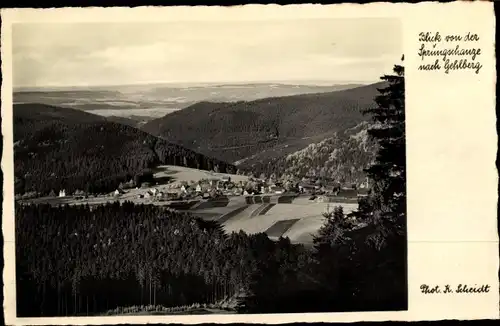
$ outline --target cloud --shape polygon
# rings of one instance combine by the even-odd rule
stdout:
[[[320,20],[245,22],[199,22],[112,24],[25,24],[16,26],[13,31],[14,86],[47,85],[95,85],[158,81],[182,82],[308,79],[353,80],[375,80],[401,56],[400,26],[398,21],[385,19]]]

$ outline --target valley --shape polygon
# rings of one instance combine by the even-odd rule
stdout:
[[[81,160],[98,148],[103,152],[90,155],[86,160],[102,160],[103,156],[110,155],[110,162],[129,161],[125,169],[120,168],[114,182],[107,176],[105,185],[95,174],[82,174],[84,183],[75,183],[78,179],[67,180],[62,172],[71,168],[65,161],[59,170],[47,165],[37,172],[24,162],[17,167],[18,184],[26,189],[17,196],[21,204],[82,205],[96,206],[113,202],[156,205],[186,211],[205,220],[218,221],[227,232],[265,233],[272,238],[287,237],[293,242],[311,245],[314,235],[325,222],[324,215],[334,206],[343,205],[346,215],[357,208],[357,198],[338,199],[331,195],[327,200],[308,198],[316,193],[325,194],[325,189],[334,181],[344,187],[365,186],[363,169],[370,164],[376,149],[360,136],[369,125],[355,108],[368,106],[358,98],[369,97],[376,86],[364,86],[340,91],[279,97],[247,102],[219,103],[200,102],[173,114],[152,121],[139,128],[147,132],[136,130],[138,118],[123,118],[134,111],[124,108],[118,110],[123,114],[104,117],[96,111],[104,110],[101,106],[87,111],[41,104],[15,104],[15,118],[23,125],[16,128],[17,142],[16,157],[20,158],[28,154],[39,158],[60,156],[64,160],[75,154]],[[286,180],[298,184],[311,176],[315,179],[312,192],[300,193],[297,188],[278,194],[267,189]],[[92,96],[94,91],[80,91],[68,92],[56,91],[39,99],[59,101]],[[88,149],[80,137],[90,129],[100,133],[116,130],[119,134],[97,136]],[[227,158],[240,159],[231,170],[240,174],[225,174],[218,170],[226,166],[222,161]],[[314,133],[299,129],[307,115],[313,118],[307,124],[319,124]],[[279,137],[256,143],[254,136],[264,137],[264,130],[279,132]],[[123,93],[116,91],[103,93],[96,98],[104,103]],[[43,192],[38,195],[34,175],[45,176]],[[200,185],[231,180],[232,188],[207,185],[202,190]],[[54,142],[46,136],[63,131],[64,143]],[[332,116],[322,107],[332,100],[338,103]],[[221,159],[220,163],[201,163],[207,153]],[[279,111],[281,107],[299,107],[307,103],[304,109],[294,109],[286,116]],[[145,159],[135,171],[130,169],[130,160]],[[130,138],[132,148],[120,150]],[[143,180],[135,180],[145,171],[149,171]],[[190,140],[199,144],[183,148]],[[176,161],[178,165],[164,165],[160,164]],[[245,138],[254,143],[244,145]],[[37,93],[26,93],[21,96],[32,96]],[[190,153],[191,149],[205,154]],[[77,147],[67,147],[68,141]],[[34,127],[28,127],[27,122],[34,123]],[[337,123],[337,129],[329,127]],[[99,146],[99,140],[107,141]],[[168,148],[165,156],[163,147]]]

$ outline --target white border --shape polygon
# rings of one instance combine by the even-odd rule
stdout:
[[[2,127],[4,139],[2,166],[4,177],[3,221],[5,266],[4,271],[4,307],[6,324],[107,324],[130,323],[263,323],[383,321],[390,320],[485,319],[499,317],[498,244],[496,208],[498,179],[495,163],[497,143],[494,90],[496,78],[494,56],[494,25],[493,4],[486,2],[457,2],[447,3],[394,4],[387,3],[323,5],[251,5],[231,7],[170,7],[106,8],[17,9],[2,10]],[[79,318],[15,318],[14,212],[13,201],[12,86],[11,23],[26,22],[125,22],[180,20],[248,20],[334,18],[351,18],[355,17],[399,17],[403,23],[404,46],[407,89],[408,230],[409,310],[401,312],[366,312],[303,314],[168,316],[85,317]],[[472,30],[481,35],[483,70],[478,76],[466,72],[449,75],[417,72],[416,68],[417,32],[434,30],[457,33]],[[444,283],[488,283],[494,291],[482,296],[424,296],[419,289],[421,283]]]

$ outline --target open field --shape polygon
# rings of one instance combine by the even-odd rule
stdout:
[[[297,197],[289,203],[278,203],[280,196],[270,196],[273,203],[247,203],[248,197],[239,196],[235,197],[230,197],[222,201],[193,200],[178,202],[167,201],[155,202],[145,199],[138,199],[129,193],[116,197],[99,197],[80,200],[76,200],[70,197],[60,198],[39,198],[30,202],[35,203],[48,203],[56,205],[67,204],[83,204],[96,205],[116,201],[123,202],[128,200],[133,202],[168,206],[171,208],[188,211],[194,215],[206,220],[218,221],[228,233],[243,231],[247,233],[265,233],[272,238],[287,237],[294,243],[312,244],[313,237],[325,221],[323,214],[328,210],[332,210],[334,206],[342,206],[346,215],[357,208],[357,204],[351,203],[321,203],[310,201],[303,197]],[[146,191],[143,189],[133,190],[135,192]]]
[[[239,232],[241,229],[247,233],[257,233],[264,232],[273,237],[277,237],[281,236],[290,238],[292,242],[308,244],[312,244],[313,236],[324,223],[323,213],[335,206],[342,206],[346,214],[351,212],[357,208],[357,204],[349,203],[322,203],[312,202],[302,197],[298,197],[289,204],[285,203],[281,203],[273,205],[265,204],[254,204],[223,223],[225,230],[229,232]]]
[[[288,220],[285,220],[279,221],[274,224],[268,229],[264,232],[270,237],[280,238],[278,237],[280,237],[290,229],[296,222],[300,220],[301,219],[292,219]]]
[[[166,165],[155,168],[155,173],[154,175],[155,179],[170,178],[174,179],[171,181],[178,182],[185,181],[187,182],[192,181],[196,181],[201,179],[218,178],[222,178],[223,176],[227,176],[231,177],[231,180],[235,182],[244,181],[248,180],[248,176],[230,174],[210,172],[210,171],[201,170],[177,166]]]
[[[144,189],[135,189],[129,193],[115,197],[111,196],[90,198],[81,200],[76,200],[71,197],[60,198],[56,197],[47,197],[30,200],[31,203],[49,203],[54,205],[73,204],[84,204],[95,205],[117,201],[121,202],[130,201],[137,203],[160,205],[190,212],[194,215],[206,220],[218,221],[228,233],[243,231],[250,234],[255,233],[265,233],[272,238],[287,237],[294,243],[312,244],[313,237],[325,221],[323,214],[328,210],[332,210],[334,206],[342,206],[346,215],[357,208],[357,204],[351,203],[321,203],[310,201],[303,197],[297,197],[289,203],[279,203],[279,196],[270,196],[271,203],[247,203],[249,197],[240,196],[227,198],[220,201],[195,200],[183,201],[152,201],[148,199],[139,199],[131,193],[145,192]]]

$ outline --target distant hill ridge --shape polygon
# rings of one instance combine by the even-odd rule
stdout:
[[[267,98],[250,101],[241,101],[230,103],[200,102],[160,118],[152,120],[141,127],[141,129],[201,153],[209,154],[229,162],[235,162],[264,152],[268,154],[278,147],[292,146],[294,150],[282,152],[278,155],[287,154],[300,149],[315,141],[319,141],[332,135],[337,131],[351,128],[368,119],[361,111],[375,105],[373,99],[378,93],[377,89],[383,87],[385,82],[330,92],[316,93]]]
[[[188,88],[221,87],[251,87],[267,85],[272,85],[288,87],[290,86],[311,87],[337,87],[340,89],[352,88],[365,85],[365,83],[351,82],[317,81],[319,82],[305,82],[300,80],[290,82],[278,81],[274,82],[270,81],[266,82],[227,82],[197,83],[180,83],[154,82],[130,84],[106,85],[84,86],[54,86],[32,87],[26,86],[18,87],[14,87],[14,93],[31,92],[41,92],[74,91],[113,91],[120,88]]]

